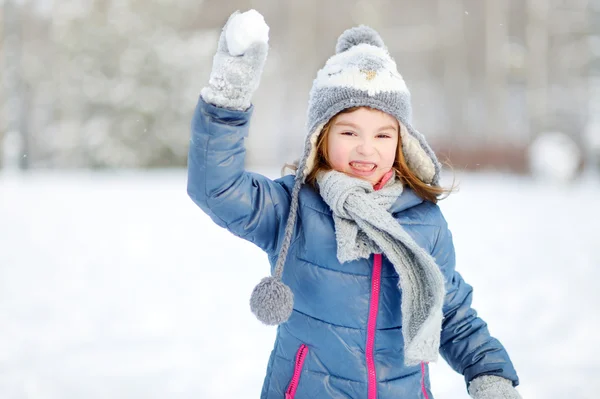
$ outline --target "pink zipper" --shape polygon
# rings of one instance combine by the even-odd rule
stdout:
[[[425,384],[425,373],[426,375],[425,363],[423,362],[421,362],[421,384],[422,392],[424,396],[425,399],[429,399]]]
[[[292,379],[285,394],[285,399],[293,399],[296,393],[297,388],[299,383],[300,376],[305,358],[308,352],[308,347],[303,343],[298,350],[296,356],[294,371]]]
[[[379,301],[381,274],[382,258],[382,254],[374,254],[374,260],[372,278],[372,283],[371,298],[368,322],[367,331],[366,356],[366,360],[368,376],[368,399],[376,399],[377,395],[377,382],[374,358],[374,344]]]
[[[367,330],[366,355],[366,361],[368,377],[368,399],[376,399],[377,395],[377,384],[376,371],[374,357],[374,345],[376,330],[380,291],[382,260],[382,254],[374,254],[372,278],[371,297],[368,321]],[[382,178],[374,187],[376,191],[382,188],[395,172],[392,168]]]

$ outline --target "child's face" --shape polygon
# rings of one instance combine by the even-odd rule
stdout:
[[[339,114],[332,123],[327,140],[329,162],[334,170],[368,181],[374,185],[380,181],[384,174],[388,172],[394,165],[399,137],[398,122],[394,117],[381,111],[362,107],[352,112]]]

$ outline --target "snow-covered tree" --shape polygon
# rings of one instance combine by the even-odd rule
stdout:
[[[38,145],[52,163],[65,166],[120,167],[139,167],[183,165],[186,156],[190,114],[197,99],[197,94],[206,76],[217,38],[216,30],[193,26],[203,8],[199,2],[178,2],[129,0],[80,2],[79,0],[56,2],[52,11],[51,39],[53,51],[52,75],[47,88],[52,91],[56,118],[38,137]]]

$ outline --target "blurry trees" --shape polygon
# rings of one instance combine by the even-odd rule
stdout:
[[[37,148],[45,153],[43,157],[67,166],[74,164],[96,167],[111,166],[131,167],[165,166],[181,164],[186,155],[188,138],[182,133],[189,130],[189,114],[196,101],[204,70],[216,46],[217,35],[215,31],[193,26],[193,21],[198,18],[200,6],[191,2],[150,2],[139,0],[125,1],[98,1],[89,3],[88,9],[76,9],[78,2],[57,1],[53,10],[51,32],[53,51],[52,75],[49,88],[53,93],[56,117],[43,145]],[[74,145],[70,151],[64,151],[63,143]]]
[[[591,53],[591,58],[589,70],[589,96],[588,107],[589,121],[587,125],[584,137],[584,147],[586,159],[586,164],[588,171],[597,176],[600,175],[600,0],[591,0],[590,9],[590,30],[592,34],[589,38]]]
[[[0,143],[21,146],[21,151],[34,167],[164,167],[185,165],[191,116],[201,87],[206,83],[221,26],[233,10],[255,8],[264,14],[271,28],[270,54],[256,99],[248,146],[248,161],[255,166],[275,166],[299,157],[303,141],[308,92],[318,69],[334,51],[336,38],[344,29],[365,22],[380,32],[413,93],[414,123],[438,151],[458,168],[491,165],[523,171],[525,148],[536,135],[547,130],[561,130],[580,142],[590,116],[589,74],[592,44],[598,42],[599,25],[588,20],[598,0],[424,0],[419,2],[383,0],[277,2],[269,0],[202,1],[194,0],[96,0],[4,1],[1,35],[2,77]],[[13,132],[18,131],[25,140],[15,141]]]
[[[548,74],[550,61],[548,56],[550,35],[549,34],[549,6],[547,0],[526,0],[526,18],[525,37],[527,48],[527,72],[526,76],[527,90],[527,107],[529,118],[529,131],[537,131],[543,126],[545,118],[547,114],[548,100]]]
[[[0,147],[0,166],[4,165],[11,168],[28,169],[29,163],[27,156],[29,140],[27,127],[26,100],[28,93],[26,85],[21,76],[23,39],[21,28],[26,11],[17,6],[13,0],[6,0],[2,6],[2,33],[3,37],[2,50],[2,66],[1,85],[3,89],[2,116],[4,122],[1,126],[0,141],[6,145]]]

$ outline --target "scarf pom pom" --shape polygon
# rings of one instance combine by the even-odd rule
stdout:
[[[250,301],[251,310],[258,319],[263,323],[267,325],[278,325],[288,320],[293,310],[293,294],[290,288],[274,277],[267,277],[262,279],[260,283],[253,290]]]

